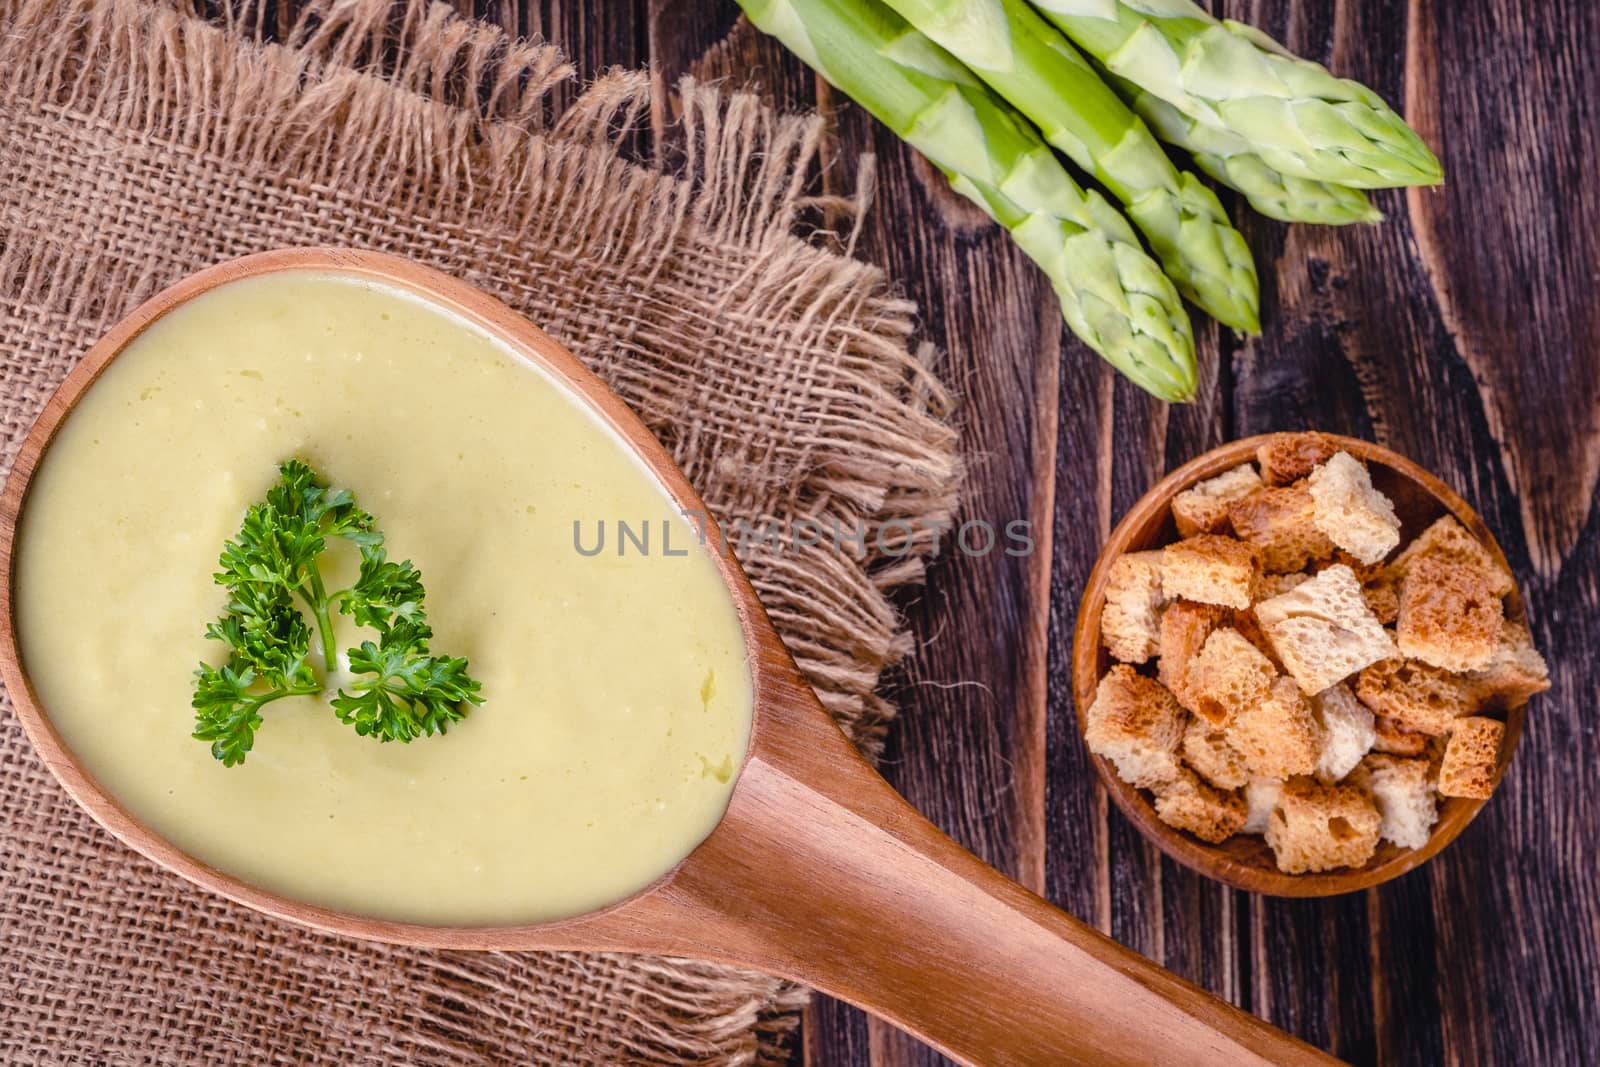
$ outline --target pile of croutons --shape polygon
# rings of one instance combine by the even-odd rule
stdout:
[[[1368,469],[1325,435],[1278,434],[1258,450],[1257,459],[1177,494],[1170,507],[1180,540],[1159,549],[1126,554],[1112,563],[1101,620],[1102,639],[1112,661],[1086,714],[1086,742],[1130,784],[1149,791],[1161,820],[1214,844],[1238,834],[1263,834],[1282,872],[1303,873],[1366,865],[1383,839],[1413,850],[1426,844],[1438,817],[1438,797],[1487,798],[1492,790],[1505,728],[1500,716],[1549,686],[1547,668],[1524,626],[1505,618],[1504,600],[1514,580],[1489,551],[1452,517],[1440,518],[1401,549],[1401,523],[1390,500],[1373,486]]]

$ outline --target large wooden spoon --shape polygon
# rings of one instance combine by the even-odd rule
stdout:
[[[705,515],[704,505],[657,441],[623,403],[569,353],[497,300],[437,272],[390,256],[337,250],[286,250],[229,262],[194,275],[141,306],[97,344],[52,397],[22,448],[0,503],[0,671],[39,756],[73,797],[118,838],[181,876],[254,909],[330,932],[384,941],[457,949],[601,949],[697,957],[742,965],[804,982],[880,1015],[963,1063],[1182,1065],[1328,1064],[1332,1059],[1183,981],[1066,915],[961,849],[909,806],[858,754],[826,714],[774,631],[750,584],[731,555],[717,551],[722,576],[741,617],[754,681],[755,709],[752,739],[726,814],[711,835],[666,877],[623,903],[575,919],[514,927],[438,927],[375,920],[288,900],[209,867],[151,831],[98,784],[61,740],[32,688],[19,655],[11,596],[14,536],[31,477],[56,430],[97,376],[141,330],[178,305],[227,282],[274,271],[312,269],[348,272],[409,289],[487,328],[553,373],[628,441],[681,507]]]

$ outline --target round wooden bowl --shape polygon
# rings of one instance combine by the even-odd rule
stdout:
[[[1363,868],[1297,875],[1279,872],[1270,849],[1259,835],[1238,835],[1219,845],[1208,844],[1159,820],[1147,793],[1122,781],[1109,761],[1091,752],[1091,760],[1115,803],[1143,834],[1174,860],[1203,874],[1240,889],[1282,897],[1328,897],[1381,884],[1420,866],[1451,842],[1481,809],[1485,801],[1441,797],[1439,819],[1426,846],[1412,850],[1382,840],[1373,858]],[[1073,684],[1080,733],[1086,726],[1086,713],[1110,660],[1100,640],[1101,616],[1112,561],[1125,553],[1160,547],[1179,538],[1169,510],[1172,497],[1195,484],[1255,458],[1258,447],[1277,435],[1265,435],[1227,443],[1179,467],[1151,489],[1129,512],[1111,534],[1089,578],[1078,615],[1074,641]],[[1402,545],[1444,514],[1452,515],[1505,565],[1503,552],[1480,517],[1458,494],[1429,472],[1391,450],[1363,440],[1328,435],[1342,448],[1368,465],[1374,486],[1391,499],[1402,524]],[[1525,704],[1505,713],[1506,732],[1495,774],[1497,785],[1512,757],[1525,723]],[[1522,622],[1525,613],[1519,592],[1514,589],[1505,599],[1506,618]]]

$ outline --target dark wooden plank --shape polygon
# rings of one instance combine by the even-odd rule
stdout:
[[[729,89],[756,91],[773,107],[784,112],[803,112],[818,108],[821,83],[815,74],[787,53],[780,43],[755,29],[742,16],[735,0],[701,4],[683,4],[667,0],[649,0],[649,42],[652,66],[663,97],[666,117],[677,117],[670,98],[680,77],[690,75],[701,81],[718,83]]]
[[[1600,262],[1600,196],[1590,176],[1599,153],[1600,7],[1582,0],[1526,5],[1502,1],[1475,5],[1423,4],[1412,27],[1410,100],[1422,129],[1434,138],[1453,181],[1442,190],[1409,198],[1420,261],[1480,413],[1474,424],[1491,439],[1477,453],[1495,460],[1481,486],[1496,501],[1497,531],[1511,545],[1530,600],[1536,635],[1552,662],[1557,687],[1540,705],[1498,798],[1433,870],[1442,1035],[1446,1056],[1460,1062],[1592,1063],[1600,1059],[1600,864],[1592,845],[1600,831],[1600,811],[1575,786],[1600,757],[1591,704],[1600,683],[1595,486],[1600,459],[1600,316],[1592,296],[1595,265]]]
[[[581,80],[592,78],[613,66],[637,68],[649,63],[648,14],[645,0],[605,0],[604,4],[578,0],[500,0],[490,13],[501,25],[518,30],[523,36],[538,37],[557,45],[580,73],[580,83],[559,87],[552,95],[552,105],[557,112],[581,91]]]
[[[995,551],[980,557],[950,550],[934,565],[925,595],[909,608],[920,651],[909,663],[894,698],[907,708],[886,752],[885,774],[910,800],[958,841],[1007,873],[1043,888],[1043,764],[1046,734],[1045,648],[1056,437],[1057,366],[1061,331],[1058,306],[1047,285],[998,230],[960,201],[929,168],[853,105],[839,105],[840,174],[854,174],[863,152],[877,153],[877,198],[858,245],[858,254],[883,265],[921,306],[925,338],[943,350],[942,374],[961,394],[968,482],[959,522],[986,522],[999,531],[1015,520],[1028,521],[1035,550],[1023,558]],[[875,1066],[939,1062],[939,1058],[873,1022]],[[818,1049],[818,1063],[840,1062]]]
[[[1432,965],[1436,932],[1431,890],[1432,872],[1425,869],[1402,878],[1379,890],[1363,894],[1368,908],[1368,928],[1372,958],[1373,1054],[1377,1063],[1395,1065],[1440,1063],[1444,1056],[1442,1029],[1430,1022],[1441,1017],[1436,968]]]
[[[1466,5],[1435,1],[1417,6],[1412,37],[1410,95],[1422,130],[1438,147],[1452,182],[1409,198],[1417,245],[1443,320],[1476,382],[1488,430],[1500,447],[1507,481],[1515,489],[1530,562],[1545,577],[1555,574],[1589,520],[1600,461],[1600,358],[1600,313],[1592,298],[1595,264],[1600,261],[1600,195],[1591,178],[1600,153],[1600,108],[1594,95],[1600,83],[1600,7],[1587,0],[1557,0],[1532,6],[1512,0]]]
[[[1593,5],[1412,6],[1413,19],[1397,4],[1273,5],[1248,6],[1288,41],[1396,100],[1408,98],[1419,127],[1441,151],[1450,181],[1443,191],[1378,197],[1391,219],[1382,228],[1338,231],[1295,228],[1273,240],[1269,328],[1236,362],[1235,404],[1238,433],[1311,425],[1377,437],[1445,475],[1480,509],[1514,559],[1533,608],[1536,632],[1566,688],[1541,702],[1508,781],[1476,825],[1426,870],[1353,901],[1316,906],[1262,902],[1259,971],[1267,1017],[1360,1063],[1584,1063],[1596,1058],[1596,938],[1569,932],[1597,929],[1593,853],[1584,845],[1600,827],[1567,784],[1573,768],[1592,765],[1595,740],[1578,726],[1577,696],[1595,691],[1592,616],[1573,603],[1593,603],[1593,572],[1594,320],[1559,269],[1548,288],[1533,264],[1594,264],[1594,249],[1570,259],[1574,241],[1593,240],[1593,192],[1555,179],[1592,140],[1594,125],[1575,122],[1585,104],[1572,79],[1597,77],[1592,60],[1582,71],[1558,41],[1593,42]],[[1553,612],[1563,599],[1573,612],[1558,628]],[[1524,47],[1509,46],[1501,30],[1511,25]],[[1565,557],[1566,581],[1547,579]],[[1576,223],[1583,237],[1558,234]]]

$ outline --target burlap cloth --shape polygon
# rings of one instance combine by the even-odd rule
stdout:
[[[263,39],[261,11],[239,5],[203,20],[141,2],[0,0],[0,464],[6,467],[46,397],[88,345],[131,307],[196,267],[280,245],[334,243],[402,252],[484,287],[544,326],[608,380],[659,435],[720,518],[758,523],[811,515],[853,526],[945,517],[952,511],[956,468],[945,394],[910,344],[912,306],[890,294],[878,271],[791,235],[820,132],[816,118],[776,117],[752,98],[682,83],[670,103],[682,173],[668,177],[625,161],[616,150],[650,108],[648,76],[620,71],[600,79],[557,115],[551,90],[571,75],[558,53],[431,7],[366,0],[317,6],[281,44]],[[127,1064],[762,1063],[778,1060],[804,993],[779,981],[702,963],[601,955],[435,953],[371,945],[309,933],[203,894],[118,845],[70,803],[33,755],[9,709],[0,718],[0,1062]],[[871,752],[891,711],[875,693],[883,670],[907,649],[888,591],[919,576],[921,557],[774,554],[768,547],[745,562],[775,622],[829,709]]]

